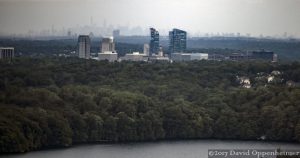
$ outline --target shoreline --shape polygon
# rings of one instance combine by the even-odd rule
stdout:
[[[46,147],[35,150],[33,150],[25,152],[5,153],[0,153],[0,158],[1,156],[14,155],[22,155],[34,152],[47,151],[52,151],[68,149],[78,147],[80,147],[92,145],[127,145],[131,144],[131,145],[151,143],[178,142],[185,142],[204,141],[216,141],[225,142],[229,141],[236,142],[250,142],[269,143],[285,143],[297,145],[300,145],[300,142],[292,141],[287,141],[259,140],[250,140],[244,139],[246,140],[240,139],[218,139],[208,138],[206,139],[165,139],[150,141],[127,141],[119,142],[107,141],[89,142],[75,143],[69,146],[61,147],[63,146]]]

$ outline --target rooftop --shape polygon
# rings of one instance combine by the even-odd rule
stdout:
[[[14,47],[0,47],[0,49],[14,49]]]
[[[109,51],[105,51],[105,52],[102,53],[102,52],[98,54],[117,54],[117,53]]]

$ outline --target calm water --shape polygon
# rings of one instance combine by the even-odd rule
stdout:
[[[13,155],[5,156],[0,156],[0,157],[11,158],[207,158],[208,153],[208,149],[275,149],[279,148],[284,149],[296,149],[300,150],[300,144],[269,142],[243,141],[230,141],[208,140],[197,140],[193,141],[172,141],[144,143],[117,144],[105,145],[87,145],[77,146],[65,149],[48,150],[42,151],[37,151],[24,154]]]

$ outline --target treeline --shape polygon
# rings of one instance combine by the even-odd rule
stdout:
[[[165,139],[194,139],[209,138],[255,140],[262,138],[277,141],[300,141],[300,88],[287,86],[285,82],[291,80],[296,83],[300,81],[300,63],[296,62],[291,64],[277,65],[261,62],[251,63],[202,61],[198,62],[174,63],[134,63],[130,62],[110,63],[105,61],[83,60],[75,58],[59,58],[43,59],[17,58],[12,62],[0,61],[0,153],[23,152],[44,148],[70,146],[75,143],[100,142],[151,141]],[[270,83],[255,80],[258,73],[270,74],[274,70],[281,71],[280,82]],[[248,76],[252,83],[252,88],[248,89],[242,88],[235,76]]]

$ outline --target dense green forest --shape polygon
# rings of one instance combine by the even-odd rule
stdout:
[[[21,152],[53,147],[66,147],[76,143],[99,142],[153,141],[165,139],[200,139],[205,138],[228,139],[257,140],[263,136],[266,140],[300,142],[300,89],[297,84],[300,80],[300,63],[296,62],[288,64],[274,64],[263,62],[226,62],[206,61],[175,63],[145,63],[131,62],[111,63],[104,61],[85,60],[74,58],[15,58],[12,62],[0,61],[0,153]],[[237,76],[248,76],[251,81],[251,89],[243,88],[237,80]],[[269,82],[260,74],[270,75],[274,71],[279,71],[280,73],[273,82]],[[293,85],[287,86],[286,81],[293,81]]]

